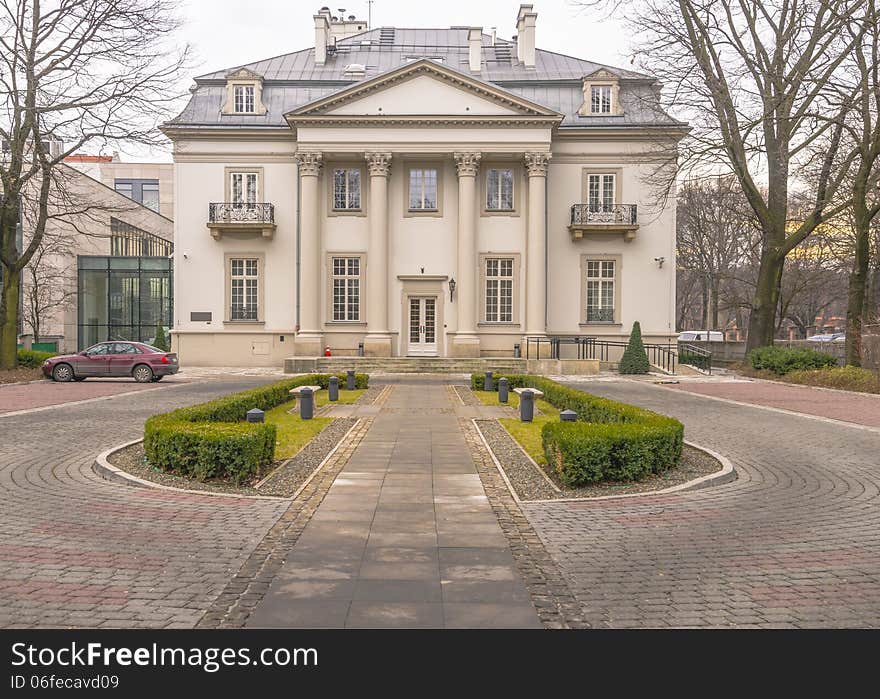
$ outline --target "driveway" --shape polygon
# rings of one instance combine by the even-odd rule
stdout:
[[[662,496],[575,503],[523,504],[523,509],[584,606],[587,620],[596,627],[738,626],[745,627],[880,627],[880,432],[760,408],[725,403],[691,393],[638,382],[583,382],[571,385],[590,392],[673,415],[684,422],[688,439],[730,457],[739,472],[738,481],[706,490]],[[815,391],[815,400],[821,402],[828,392]]]
[[[194,495],[112,484],[97,477],[90,468],[98,452],[142,435],[143,422],[149,415],[267,382],[265,378],[238,378],[143,390],[130,395],[0,417],[0,627],[74,626],[79,627],[192,627],[287,506],[287,502]],[[84,388],[114,385],[118,383],[84,382]],[[126,383],[126,393],[138,385]]]

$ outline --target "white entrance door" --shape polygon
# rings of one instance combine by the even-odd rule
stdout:
[[[409,297],[409,330],[408,355],[437,356],[436,319],[436,297]]]

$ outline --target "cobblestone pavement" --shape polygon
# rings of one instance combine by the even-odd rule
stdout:
[[[177,386],[78,405],[62,406],[29,414],[0,417],[0,627],[193,627],[290,503],[282,501],[203,496],[119,485],[101,480],[90,468],[98,452],[142,435],[143,419],[152,414],[264,383],[268,380],[239,378]],[[86,381],[83,387],[102,385]]]
[[[710,381],[688,382],[670,385],[673,389],[748,403],[782,409],[880,428],[880,395],[848,393],[832,390],[818,390],[814,388],[766,381]]]
[[[405,628],[541,627],[540,622],[509,545],[486,494],[442,378],[429,382],[401,378],[298,538],[266,594],[247,621],[250,627]]]
[[[163,389],[172,385],[189,382],[176,376],[167,378],[160,383],[141,384],[129,379],[92,379],[81,382],[57,383],[50,380],[29,383],[0,386],[0,415],[7,413],[117,395],[124,393],[137,392],[153,389]]]
[[[728,456],[738,469],[738,481],[696,492],[618,500],[571,503],[523,503],[523,509],[585,608],[585,618],[592,626],[619,627],[714,626],[763,627],[880,627],[880,433],[713,400],[644,383],[619,381],[569,384],[587,391],[676,416],[684,422],[688,439]]]

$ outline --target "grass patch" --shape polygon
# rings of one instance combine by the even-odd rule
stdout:
[[[869,369],[850,366],[815,370],[793,371],[782,378],[787,381],[795,384],[836,389],[842,390],[880,394],[880,373]]]
[[[544,452],[542,438],[542,429],[546,423],[559,421],[559,410],[546,401],[540,399],[536,401],[536,412],[532,423],[523,422],[516,418],[502,418],[498,420],[530,457],[538,464],[546,464],[546,458]],[[473,391],[482,404],[489,406],[501,406],[506,405],[499,402],[496,392],[482,391]],[[510,390],[508,397],[508,405],[515,409],[519,408],[519,395]]]
[[[334,420],[329,417],[316,417],[311,420],[302,420],[297,412],[292,415],[289,411],[295,407],[296,401],[292,400],[277,406],[265,413],[265,421],[275,425],[277,431],[276,436],[275,455],[276,461],[291,458]],[[340,391],[338,400],[333,404],[354,404],[365,391],[360,389],[352,391]],[[321,407],[330,403],[328,392],[321,390],[316,395],[316,407]]]

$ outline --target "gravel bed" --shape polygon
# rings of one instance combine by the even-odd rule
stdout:
[[[184,489],[250,495],[264,495],[284,497],[291,497],[323,461],[357,420],[353,418],[340,418],[335,420],[317,435],[303,449],[290,459],[277,461],[252,483],[238,485],[220,480],[201,482],[159,470],[147,463],[142,441],[112,454],[108,460],[112,465],[134,476],[163,485]],[[382,390],[382,386],[370,386],[355,404],[372,404]],[[261,479],[265,479],[258,489],[255,485]]]
[[[335,420],[316,436],[299,452],[292,458],[286,461],[278,468],[262,483],[257,492],[265,495],[292,496],[322,462],[348,431],[358,420],[354,418],[340,418]]]
[[[680,463],[663,473],[653,475],[636,482],[605,482],[574,488],[564,486],[549,474],[561,491],[555,490],[537,470],[535,464],[527,457],[513,438],[496,420],[479,420],[478,425],[520,499],[525,500],[539,500],[569,498],[579,498],[588,499],[602,496],[652,492],[678,485],[721,470],[723,466],[719,461],[702,451],[685,445]]]
[[[470,388],[465,386],[454,385],[453,388],[466,406],[481,406],[483,405]]]

